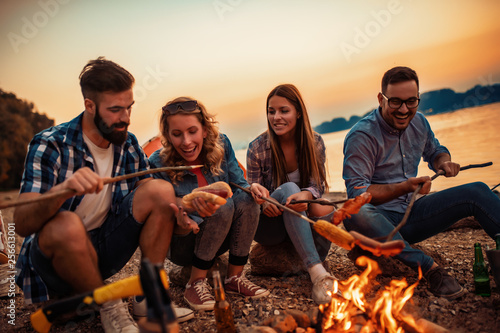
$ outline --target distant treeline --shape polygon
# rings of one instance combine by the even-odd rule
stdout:
[[[35,134],[45,129],[54,125],[54,120],[49,118],[44,114],[39,113],[33,103],[18,99],[15,94],[5,92],[0,89],[0,189],[2,190],[19,188],[20,182],[24,167],[24,161],[27,150],[27,146]]]
[[[451,89],[444,89],[426,92],[421,94],[421,100],[418,110],[427,115],[432,115],[454,111],[460,109],[478,106],[491,103],[500,102],[500,84],[496,84],[486,86],[478,85],[463,93],[458,93]],[[344,118],[335,118],[330,121],[324,122],[313,129],[320,134],[335,132],[345,130],[350,128],[372,110],[370,110],[362,116],[351,116],[348,120]]]

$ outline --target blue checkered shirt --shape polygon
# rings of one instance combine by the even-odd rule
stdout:
[[[83,139],[81,122],[82,122],[83,113],[71,121],[45,130],[35,135],[29,145],[20,191],[22,193],[28,192],[43,193],[68,178],[78,169],[86,166],[94,170],[94,161],[89,149]],[[16,283],[22,288],[27,304],[45,301],[49,299],[47,288],[39,275],[35,272],[29,256],[30,247],[35,234],[25,237],[17,262]],[[129,133],[127,140],[120,146],[114,145],[114,162],[113,177],[148,169],[149,163],[147,158],[134,135]],[[120,202],[134,187],[137,181],[151,176],[147,175],[142,177],[120,181],[112,184],[112,211],[118,210]],[[69,199],[62,205],[61,210],[66,211],[74,211],[80,203],[84,196],[76,196]]]

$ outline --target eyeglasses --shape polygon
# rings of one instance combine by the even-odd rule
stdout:
[[[413,97],[406,100],[403,100],[399,98],[389,98],[382,93],[381,94],[388,102],[389,107],[395,109],[399,109],[402,105],[404,103],[408,109],[413,109],[417,107],[418,107],[420,100],[421,99]]]
[[[189,112],[198,113],[202,111],[198,108],[198,104],[196,100],[188,100],[190,101],[179,102],[168,104],[162,107],[163,112],[167,112],[169,115],[173,115],[178,113],[181,112]]]

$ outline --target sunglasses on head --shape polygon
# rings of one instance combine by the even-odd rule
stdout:
[[[178,113],[181,112],[195,112],[197,113],[202,111],[198,108],[197,100],[188,100],[190,101],[179,102],[168,104],[163,107],[162,108],[163,111],[168,113],[169,115],[173,115]]]

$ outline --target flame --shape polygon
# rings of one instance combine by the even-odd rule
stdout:
[[[368,267],[359,275],[353,275],[348,279],[339,283],[335,281],[333,290],[331,294],[332,300],[330,304],[320,305],[320,309],[323,314],[323,331],[344,332],[351,330],[356,325],[362,325],[358,332],[379,332],[404,333],[403,325],[411,327],[416,331],[420,332],[413,317],[404,313],[403,309],[406,303],[410,300],[419,281],[413,284],[409,286],[405,278],[401,280],[392,280],[389,286],[378,292],[375,298],[370,303],[365,296],[370,292],[371,284],[381,272],[377,262],[362,256],[356,260],[356,264]],[[365,320],[360,322],[360,312],[364,314]],[[423,276],[419,269],[419,280]],[[342,292],[342,296],[337,295],[338,291]]]

